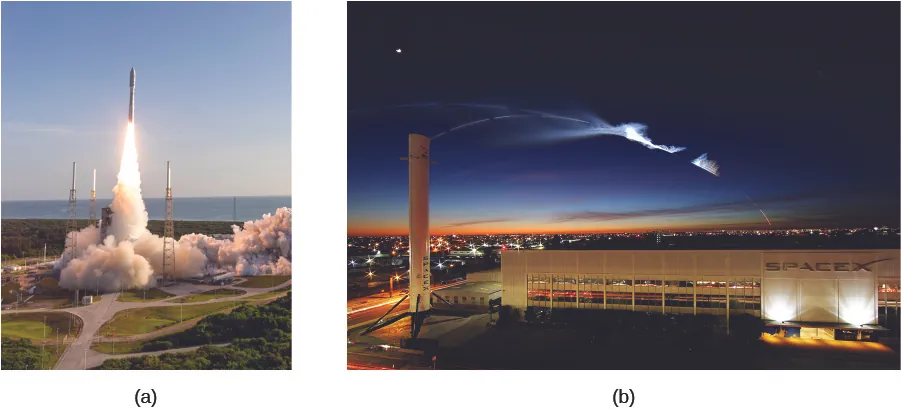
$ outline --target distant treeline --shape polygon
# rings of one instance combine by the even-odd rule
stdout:
[[[34,257],[41,256],[46,242],[48,255],[59,255],[64,251],[66,230],[68,220],[62,219],[3,219],[2,224],[2,253],[4,261],[11,258]],[[232,222],[206,221],[174,221],[176,240],[185,234],[195,233],[208,234],[232,234]],[[148,228],[153,234],[162,235],[164,227],[164,221],[151,219],[148,223]],[[88,220],[78,220],[79,229],[88,226]]]
[[[284,296],[271,303],[259,306],[244,305],[226,314],[215,314],[204,318],[194,327],[188,330],[160,338],[144,347],[144,352],[198,345],[228,343],[226,347],[215,347],[205,346],[195,351],[182,353],[168,353],[157,356],[147,356],[123,359],[113,359],[105,361],[98,369],[124,369],[128,370],[143,369],[231,369],[291,370],[291,291]]]

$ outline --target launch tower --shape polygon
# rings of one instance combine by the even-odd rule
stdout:
[[[164,282],[169,277],[174,276],[174,230],[173,211],[171,181],[171,170],[167,160],[167,184],[165,200],[166,208],[166,213],[164,225],[163,246],[163,259],[162,274]]]
[[[113,212],[110,207],[103,207],[101,210],[101,225],[100,223],[101,230],[101,236],[105,238],[110,225],[111,225]]]
[[[73,162],[72,184],[71,187],[68,201],[69,213],[69,218],[66,237],[67,237],[65,250],[67,262],[73,260],[74,258],[77,241],[77,232],[78,228],[77,224],[76,207],[76,190],[75,186],[76,178],[76,162]]]
[[[92,188],[90,196],[89,224],[91,226],[93,226],[97,220],[96,197],[96,168],[93,171],[93,179]]]

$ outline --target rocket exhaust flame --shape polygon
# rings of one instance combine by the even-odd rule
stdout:
[[[127,239],[132,240],[137,239],[146,232],[147,223],[149,218],[141,195],[141,178],[139,169],[135,139],[134,124],[130,121],[127,126],[124,146],[118,176],[118,184],[113,188],[114,198],[111,208],[114,216],[108,232],[120,241]]]
[[[77,238],[72,258],[64,256],[57,261],[55,268],[61,270],[60,286],[70,289],[99,288],[104,291],[123,289],[155,287],[157,272],[162,272],[163,254],[163,239],[147,230],[148,217],[141,191],[141,181],[133,121],[134,69],[132,69],[129,117],[116,185],[113,189],[112,220],[103,237],[100,228],[92,225],[76,233]],[[240,275],[273,274],[291,274],[291,208],[281,208],[272,216],[266,213],[261,220],[246,222],[243,227],[233,226],[234,240],[219,240],[197,234],[184,235],[175,245],[173,276],[183,278],[224,270],[233,271]],[[167,186],[171,186],[171,173],[167,172]]]
[[[772,225],[770,221],[766,215],[763,211],[762,209],[758,209],[763,216],[766,220],[769,226],[773,226]]]
[[[744,194],[748,201],[749,201],[758,209],[765,219],[770,227],[773,226],[771,222],[760,206],[746,194]]]

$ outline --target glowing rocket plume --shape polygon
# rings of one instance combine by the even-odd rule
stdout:
[[[758,209],[764,217],[766,220],[769,226],[773,226],[772,225],[770,221],[766,215],[763,211],[762,209]]]
[[[135,139],[134,124],[128,123],[118,176],[118,184],[113,188],[114,198],[111,208],[114,216],[108,233],[115,237],[118,242],[128,239],[136,239],[147,232],[148,217],[141,193],[141,177],[139,169]]]
[[[692,161],[691,163],[703,169],[716,176],[720,176],[719,173],[719,165],[714,161],[707,159],[707,154],[705,153],[700,156]]]
[[[767,222],[769,226],[772,226],[772,224],[765,213],[763,211],[761,207],[752,199],[746,194],[744,194],[747,200],[751,202],[760,212],[763,216]]]

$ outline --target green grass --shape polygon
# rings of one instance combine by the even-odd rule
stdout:
[[[59,335],[61,340],[67,333],[72,337],[76,337],[80,328],[80,320],[70,313],[62,312],[34,312],[32,313],[26,313],[4,314],[0,317],[2,336],[8,336],[16,339],[23,338],[27,338],[37,342],[51,340],[56,340],[56,330],[59,329]],[[71,332],[70,329],[70,317],[71,319]]]
[[[142,349],[147,345],[159,340],[169,339],[186,331],[182,331],[176,333],[164,335],[159,337],[134,341],[112,342],[107,341],[95,344],[90,347],[95,351],[107,354],[116,355],[146,352]],[[205,344],[203,343],[199,344],[183,345],[173,345],[172,349],[184,348]]]
[[[118,336],[124,336],[145,334],[179,323],[181,319],[187,320],[211,314],[244,303],[227,302],[185,305],[181,306],[138,308],[118,312],[101,330],[105,333],[111,332]]]
[[[246,277],[246,281],[240,284],[235,285],[236,287],[251,288],[268,288],[277,286],[292,279],[291,275],[263,275],[261,276],[250,276]]]
[[[190,295],[169,301],[171,303],[193,303],[205,301],[213,299],[231,297],[246,294],[246,291],[237,289],[224,288],[222,289],[216,289]]]
[[[144,345],[155,340],[151,339],[149,340],[144,340],[124,342],[104,342],[92,345],[92,349],[98,352],[109,354],[126,354],[142,352]]]
[[[151,289],[143,290],[135,289],[122,292],[116,301],[123,302],[150,302],[164,299],[175,296],[174,295],[158,288],[149,288]]]
[[[30,257],[26,258],[22,258],[10,259],[1,263],[4,265],[12,265],[25,266],[26,262],[30,265],[34,265],[38,261],[42,260],[39,258],[35,258]],[[21,273],[25,270],[20,270]],[[50,259],[50,256],[47,257]]]
[[[36,312],[30,313],[3,314],[0,319],[2,323],[2,336],[17,339],[28,339],[39,348],[39,344],[44,343],[44,353],[47,358],[43,364],[45,369],[52,369],[69,344],[62,344],[57,347],[55,340],[59,339],[61,344],[67,334],[69,335],[69,342],[73,341],[77,336],[81,328],[81,320],[69,313],[61,312]],[[57,338],[57,328],[59,332],[59,338]]]
[[[56,303],[50,308],[59,309],[70,308],[83,305],[81,301],[82,296],[80,296],[77,305],[73,302],[73,295],[65,296],[36,295],[31,301],[46,301],[48,300]],[[103,299],[103,295],[97,295],[87,294],[92,296],[92,303],[96,303]]]
[[[279,297],[285,294],[291,290],[291,285],[271,291],[266,292],[243,298],[241,300],[264,300]]]

